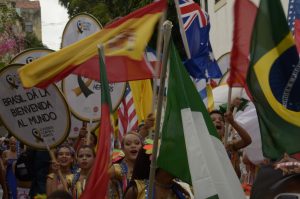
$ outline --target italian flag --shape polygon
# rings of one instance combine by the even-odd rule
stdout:
[[[219,137],[207,111],[195,87],[183,65],[181,60],[175,48],[174,44],[171,44],[170,61],[170,70],[167,97],[167,106],[163,126],[161,143],[158,160],[157,159],[158,166],[183,181],[193,185],[194,194],[196,199],[244,199],[245,195],[229,159],[225,149]]]

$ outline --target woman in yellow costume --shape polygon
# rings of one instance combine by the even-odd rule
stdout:
[[[125,191],[128,184],[131,178],[132,173],[136,158],[138,154],[138,152],[142,146],[142,138],[138,133],[134,132],[128,132],[124,137],[122,143],[122,149],[125,155],[123,159],[122,159],[118,162],[113,164],[109,171],[111,176],[111,182],[109,193],[109,197],[112,198],[123,198],[123,192]]]
[[[55,154],[57,161],[56,163],[53,163],[52,168],[53,173],[49,173],[47,180],[46,191],[47,195],[51,194],[53,191],[60,190],[64,190],[64,187],[62,181],[59,176],[57,172],[60,170],[64,178],[65,179],[70,178],[68,177],[72,175],[72,167],[74,160],[75,153],[73,148],[67,145],[62,145],[55,150]]]
[[[112,165],[109,171],[111,177],[109,194],[109,198],[116,199],[123,198],[123,194],[126,189],[131,178],[134,165],[139,151],[143,145],[144,138],[148,135],[148,131],[154,124],[154,118],[152,114],[149,114],[145,122],[145,125],[140,129],[139,133],[135,132],[129,132],[124,136],[121,144],[122,150],[125,154],[124,158],[118,161]]]
[[[96,156],[94,149],[90,146],[86,145],[82,146],[80,146],[77,153],[77,162],[80,169],[81,170],[74,174],[68,179],[68,184],[71,190],[73,197],[73,198],[77,199],[80,198],[81,194],[82,194],[86,184],[92,167]]]
[[[150,163],[151,165],[150,156],[152,154],[146,154],[145,150],[141,149],[137,158],[132,177],[124,198],[127,199],[148,199],[149,191],[149,183]],[[162,169],[158,168],[156,172],[154,188],[153,195],[154,198],[175,199],[189,199],[193,198],[193,195],[188,184],[181,182],[176,181],[172,175]]]

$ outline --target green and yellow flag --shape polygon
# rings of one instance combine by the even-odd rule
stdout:
[[[280,0],[261,0],[253,29],[251,44],[251,59],[247,77],[247,83],[257,110],[261,132],[263,152],[266,157],[273,159],[277,159],[286,152],[290,154],[300,152],[300,147],[299,143],[300,137],[300,85],[299,70],[300,72],[299,56],[295,46],[293,37],[290,32]]]

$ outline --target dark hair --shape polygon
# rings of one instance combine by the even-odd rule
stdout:
[[[80,149],[84,149],[87,148],[91,150],[93,154],[94,157],[96,157],[96,155],[95,151],[93,147],[89,145],[82,145],[78,148],[77,152],[77,156],[78,156]]]
[[[93,132],[90,133],[90,134],[93,138],[93,143],[95,147],[97,145],[97,141],[98,139],[95,133]]]
[[[224,120],[224,115],[221,111],[217,110],[211,110],[213,111],[209,112],[210,117],[212,114],[218,114],[222,116],[223,122]]]
[[[139,151],[136,159],[135,164],[133,169],[132,178],[131,180],[140,180],[147,179],[149,178],[150,168],[151,161],[150,158],[151,154],[146,154],[146,150],[142,147]]]
[[[61,145],[56,148],[55,152],[55,156],[57,157],[60,150],[60,149],[65,148],[69,149],[70,152],[72,157],[75,157],[75,150],[69,145],[65,143]]]
[[[71,195],[67,192],[63,190],[57,190],[53,192],[46,198],[49,199],[73,199]]]

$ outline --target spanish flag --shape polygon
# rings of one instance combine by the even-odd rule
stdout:
[[[98,32],[65,48],[41,58],[19,69],[19,75],[24,87],[31,87],[36,86],[41,87],[45,87],[49,84],[60,80],[72,73],[96,80],[99,80],[99,71],[97,47],[100,43],[104,45],[106,59],[108,82],[119,82],[152,78],[153,72],[151,65],[146,63],[144,56],[144,51],[147,44],[152,35],[155,25],[160,18],[167,5],[167,0],[161,0],[150,4],[108,25]]]

